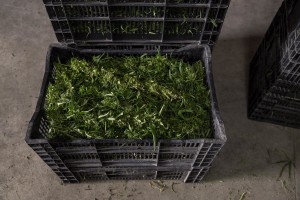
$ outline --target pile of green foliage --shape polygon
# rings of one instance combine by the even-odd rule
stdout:
[[[201,61],[191,64],[186,63],[182,60],[164,56],[158,54],[154,56],[134,56],[112,57],[105,55],[98,56],[88,60],[73,58],[66,64],[59,62],[55,63],[56,73],[55,83],[49,85],[46,98],[45,109],[50,125],[49,138],[73,139],[78,138],[105,138],[114,139],[121,138],[138,139],[153,138],[154,142],[158,139],[184,139],[207,138],[212,136],[209,92],[205,82],[205,71]]]

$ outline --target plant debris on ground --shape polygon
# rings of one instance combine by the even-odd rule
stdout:
[[[162,192],[168,188],[167,185],[162,182],[163,181],[157,180],[159,181],[151,181],[150,183],[151,187],[161,190],[159,191]]]
[[[73,139],[80,138],[115,139],[119,138],[126,139],[153,139],[155,144],[157,139],[185,139],[208,138],[212,136],[210,108],[210,97],[208,89],[205,83],[205,70],[201,61],[190,64],[178,59],[158,54],[154,56],[132,56],[112,57],[102,54],[89,60],[73,58],[68,63],[55,62],[56,74],[55,83],[49,85],[46,97],[45,108],[49,123],[48,138]]]

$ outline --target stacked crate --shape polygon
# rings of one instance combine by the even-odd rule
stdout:
[[[285,0],[275,16],[275,17],[251,63],[250,70],[248,113],[249,118],[254,120],[270,122],[293,127],[300,127],[300,0]]]
[[[99,46],[106,44],[119,43],[143,43],[160,44],[164,43],[175,44],[186,44],[195,43],[206,44],[213,47],[219,36],[230,1],[231,0],[131,0],[90,0],[86,1],[82,0],[44,0],[45,5],[56,35],[59,42],[68,45],[85,46],[85,48]]]

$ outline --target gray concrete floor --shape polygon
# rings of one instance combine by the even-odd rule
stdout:
[[[248,69],[249,63],[282,0],[232,0],[220,39],[213,53],[213,61],[214,75],[221,114],[225,123],[228,137],[228,142],[217,158],[202,184],[176,184],[173,192],[171,188],[172,182],[164,182],[170,187],[162,193],[150,186],[148,181],[124,181],[89,183],[73,185],[63,185],[58,178],[27,145],[24,141],[27,125],[34,111],[43,77],[46,51],[50,43],[56,42],[52,28],[41,0],[32,0],[28,1],[14,0],[7,1],[1,0],[0,13],[0,156],[0,200],[13,200],[24,199],[28,200],[43,199],[51,200],[56,199],[70,200],[77,199],[95,200],[110,199],[182,199],[190,200],[195,199],[207,200],[230,199],[240,199],[243,193],[246,199],[273,200],[295,199],[300,189],[297,184],[300,158],[298,151],[300,143],[300,130],[270,124],[257,122],[248,120],[246,116]],[[284,153],[295,160],[298,169],[292,168],[292,173],[290,179],[286,168],[282,177],[278,179],[283,164],[271,164],[285,158]]]

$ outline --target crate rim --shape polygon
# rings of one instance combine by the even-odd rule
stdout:
[[[31,138],[33,131],[33,124],[40,112],[43,112],[43,101],[45,97],[46,92],[45,92],[48,79],[50,75],[50,56],[52,55],[52,51],[56,48],[63,49],[67,49],[77,51],[80,53],[97,53],[97,49],[81,49],[65,46],[59,43],[54,43],[49,46],[46,58],[46,63],[44,75],[36,108],[34,113],[28,125],[26,133],[25,140],[27,144],[59,143],[78,144],[90,144],[108,142],[124,143],[135,142],[146,142],[153,143],[153,139],[79,139],[69,140],[57,139],[53,140],[47,139],[35,139]],[[201,141],[210,142],[218,144],[224,144],[227,140],[224,123],[220,116],[220,113],[217,99],[216,92],[213,79],[211,57],[211,50],[209,46],[205,44],[190,44],[178,49],[178,51],[193,47],[196,48],[202,48],[206,59],[201,60],[203,61],[205,67],[208,85],[210,91],[211,107],[212,119],[214,127],[213,138],[182,139],[181,140],[175,139],[161,139],[157,140],[157,145],[164,142],[171,143],[175,143],[179,144],[189,142],[197,142]],[[217,126],[219,130],[215,130]],[[215,135],[219,132],[218,136]]]

